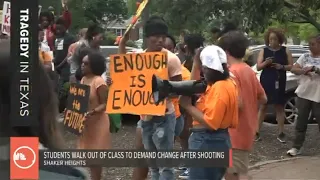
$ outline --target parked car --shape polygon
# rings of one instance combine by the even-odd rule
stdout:
[[[104,57],[108,57],[112,54],[117,54],[118,52],[118,46],[100,46],[101,51]],[[127,52],[134,52],[140,50],[140,49],[135,48],[131,47],[126,47]]]
[[[298,85],[299,76],[296,75],[288,71],[287,74],[286,90],[285,97],[286,95],[285,112],[285,116],[286,122],[291,124],[295,124],[297,117],[297,113],[298,111],[296,105],[297,95],[296,97],[295,91]],[[258,45],[256,46],[252,46],[249,48],[251,53],[246,62],[249,66],[250,65],[257,75],[257,78],[260,80],[261,71],[257,71],[256,65],[259,52],[266,46],[264,45]],[[294,45],[288,45],[287,48],[290,48],[289,49],[292,54],[294,64],[302,54],[309,52],[308,46]],[[273,108],[274,107],[269,106],[267,112],[267,116],[271,117],[275,117],[275,112]],[[311,114],[309,119],[311,123],[314,120],[312,114]],[[272,118],[272,123],[276,123],[275,118]]]

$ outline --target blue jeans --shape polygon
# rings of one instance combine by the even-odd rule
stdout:
[[[173,114],[167,114],[164,116],[154,116],[151,120],[147,121],[142,121],[141,125],[142,127],[142,136],[144,147],[147,150],[155,151],[160,150],[173,150],[174,142],[174,133],[176,121],[174,112]],[[161,168],[151,168],[151,174],[152,180],[173,180],[175,179],[174,175],[173,168],[163,167],[159,167]]]
[[[216,150],[217,148],[221,148],[230,149],[231,147],[230,137],[227,129],[221,129],[214,131],[215,130],[197,129],[191,129],[192,133],[189,138],[189,149],[192,150]],[[191,167],[189,170],[189,180],[221,180],[224,176],[226,172],[227,168],[228,167],[214,168],[216,167],[210,168],[203,168]]]
[[[180,115],[177,119],[176,117],[175,133],[175,136],[180,136],[181,132],[183,131],[184,125],[184,118],[182,114],[181,117]]]

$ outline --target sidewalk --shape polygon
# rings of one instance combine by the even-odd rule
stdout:
[[[300,158],[294,158],[292,159],[269,163],[263,165],[259,165],[252,168],[249,173],[253,180],[320,180],[320,157],[305,157],[301,156]]]

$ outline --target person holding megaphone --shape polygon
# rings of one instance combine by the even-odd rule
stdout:
[[[200,80],[200,72],[202,68],[207,86],[205,92],[201,94],[199,99],[197,101],[195,106],[192,106],[190,97],[186,96],[182,96],[180,99],[180,104],[186,111],[189,114],[194,118],[193,127],[191,130],[192,134],[189,138],[189,150],[213,150],[217,148],[231,148],[230,137],[228,132],[228,128],[235,128],[238,124],[238,90],[235,81],[231,80],[227,64],[227,57],[225,52],[218,46],[213,45],[204,48],[201,52],[198,49],[195,57],[191,74],[191,79]],[[204,179],[221,180],[226,171],[226,168],[202,168],[190,167],[190,179]]]
[[[230,137],[228,132],[228,128],[236,128],[238,124],[238,113],[239,109],[238,104],[238,90],[235,81],[231,79],[227,64],[227,57],[225,52],[220,47],[213,45],[205,47],[204,49],[197,49],[192,68],[191,77],[194,81],[187,81],[175,82],[162,80],[154,76],[153,81],[153,88],[154,98],[156,102],[160,101],[168,94],[176,94],[181,95],[179,102],[181,107],[189,114],[193,117],[193,126],[191,130],[192,133],[189,138],[189,149],[192,150],[208,150],[206,151],[221,149],[221,148],[230,149],[231,147]],[[219,180],[223,178],[227,169],[226,167],[213,168],[191,167],[189,171],[189,179],[193,180],[200,179],[204,179]],[[201,93],[201,94],[194,107],[192,104],[190,96],[195,93]],[[200,81],[200,74],[202,69],[206,83]]]

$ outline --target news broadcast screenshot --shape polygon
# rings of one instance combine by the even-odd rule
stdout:
[[[263,1],[245,0],[241,1],[133,0],[3,0],[0,12],[0,103],[0,180],[175,180],[179,179],[196,180],[320,180],[320,36],[319,1],[305,1]]]

